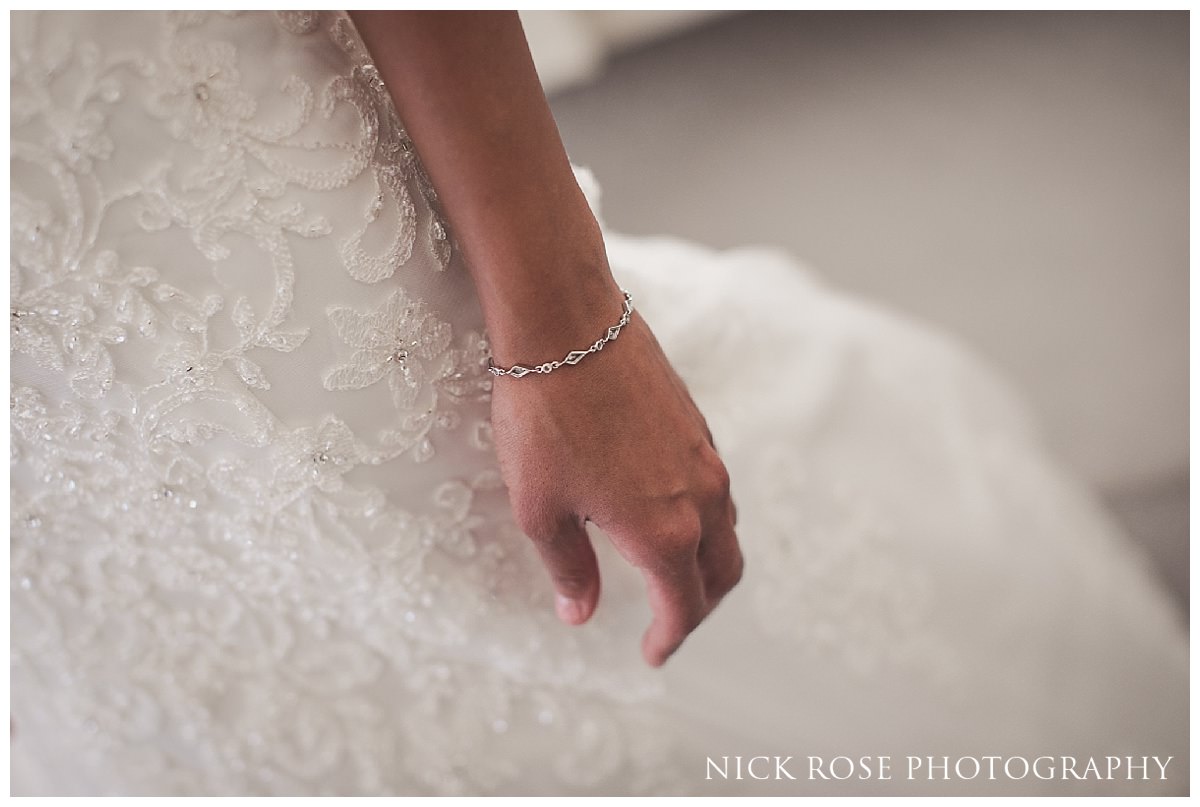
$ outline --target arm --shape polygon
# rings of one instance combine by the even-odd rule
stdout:
[[[498,363],[509,364],[593,341],[620,295],[605,266],[603,244],[598,227],[575,180],[538,80],[516,12],[413,12],[371,11],[351,13],[437,191],[477,288]]]
[[[642,643],[647,662],[660,666],[740,578],[742,560],[733,528],[734,514],[727,477],[703,419],[643,320],[636,313],[617,341],[575,366],[523,379],[497,378],[493,394],[492,416],[497,452],[518,523],[536,544],[555,584],[560,618],[575,625],[589,619],[601,589],[596,561],[583,525],[589,519],[606,532],[622,555],[645,574],[654,619]],[[601,233],[576,182],[539,83],[516,12],[378,12],[350,12],[433,182],[477,288],[497,364],[540,363],[591,343],[620,316],[620,293],[608,267]]]

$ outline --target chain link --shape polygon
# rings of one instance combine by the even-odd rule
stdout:
[[[624,296],[622,316],[616,324],[608,328],[604,336],[596,341],[586,349],[571,351],[563,359],[532,366],[514,365],[509,368],[499,367],[489,356],[488,371],[495,376],[508,376],[519,378],[532,373],[546,374],[563,366],[577,364],[587,355],[601,351],[607,343],[616,339],[623,327],[628,324],[633,310],[631,294],[626,289],[621,289]]]

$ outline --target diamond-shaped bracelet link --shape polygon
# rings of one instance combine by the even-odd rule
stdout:
[[[514,365],[509,368],[503,368],[495,364],[489,356],[488,371],[495,376],[508,376],[519,378],[532,373],[548,373],[563,366],[577,364],[589,354],[599,352],[608,343],[616,339],[623,327],[628,324],[633,310],[631,293],[621,288],[624,297],[622,316],[616,324],[608,328],[604,336],[585,349],[571,351],[563,359],[532,366]]]

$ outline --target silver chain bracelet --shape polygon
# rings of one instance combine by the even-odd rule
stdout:
[[[507,369],[497,366],[489,356],[488,371],[495,376],[508,376],[519,378],[531,373],[549,373],[565,364],[572,365],[578,364],[587,355],[598,352],[609,342],[615,340],[623,327],[629,323],[633,308],[631,295],[627,290],[621,289],[624,296],[622,316],[616,324],[608,328],[606,334],[586,349],[571,351],[562,359],[530,367],[515,365]]]

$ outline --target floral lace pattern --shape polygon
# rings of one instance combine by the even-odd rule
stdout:
[[[573,637],[554,622],[545,575],[503,506],[505,493],[489,442],[487,341],[477,312],[447,302],[468,297],[469,278],[455,255],[431,186],[347,15],[322,11],[236,14],[17,15],[12,52],[13,163],[11,280],[13,681],[25,704],[15,715],[22,737],[46,733],[79,763],[72,775],[113,792],[345,793],[476,792],[525,787],[535,766],[549,788],[620,779],[646,791],[668,787],[672,773],[655,767],[670,743],[637,707],[657,690],[635,665],[602,675],[587,671]],[[475,642],[492,625],[520,619],[524,644]],[[266,48],[297,71],[263,76],[250,65],[251,48]],[[507,756],[493,751],[505,736],[524,737]]]
[[[605,237],[610,260],[708,417],[734,481],[748,576],[662,671],[645,668],[636,644],[649,619],[642,578],[593,533],[604,584],[601,605],[587,625],[572,629],[554,618],[553,591],[537,554],[513,522],[492,441],[487,345],[478,299],[414,149],[346,13],[303,11],[271,13],[16,13],[12,15],[10,328],[12,777],[18,792],[111,794],[718,793],[705,776],[705,755],[824,753],[909,753],[923,729],[932,754],[952,753],[944,738],[1032,749],[1179,754],[1168,689],[1186,680],[1186,646],[1162,605],[1082,496],[1073,496],[1009,414],[1006,397],[931,339],[798,279],[795,265],[756,251],[716,253],[675,241]]]
[[[432,447],[427,435],[430,427],[455,428],[460,420],[454,410],[438,411],[439,394],[455,401],[486,393],[490,388],[490,379],[479,374],[478,368],[486,365],[489,353],[486,340],[473,333],[465,334],[463,348],[453,348],[451,329],[428,310],[423,301],[411,299],[399,288],[379,307],[365,314],[343,305],[328,308],[328,317],[340,340],[353,350],[349,360],[326,373],[323,384],[327,390],[354,390],[369,387],[385,379],[398,413],[418,412],[401,417],[401,428],[386,431],[382,441],[400,451],[409,451],[413,459],[420,461],[431,457]]]

